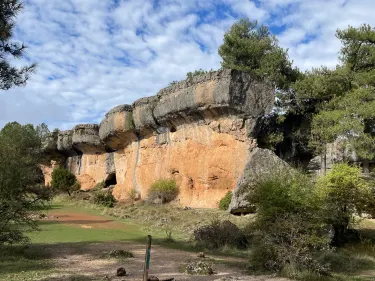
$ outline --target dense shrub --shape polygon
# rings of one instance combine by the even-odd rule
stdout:
[[[176,198],[178,194],[179,190],[179,189],[174,179],[162,179],[155,181],[151,186],[148,195],[148,200],[150,203],[154,203],[157,199],[158,200],[162,203],[166,203],[170,202]]]
[[[226,195],[219,201],[219,209],[223,210],[227,210],[228,209],[231,202],[232,196],[232,192],[228,191]]]
[[[209,225],[203,226],[199,228],[194,231],[194,238],[198,245],[207,248],[212,249],[216,249],[225,246],[232,246],[241,249],[247,248],[247,241],[245,236],[237,226],[228,220],[221,222],[218,220],[213,220]]]
[[[101,205],[103,206],[112,208],[116,202],[116,200],[110,191],[97,191],[93,193],[91,200],[94,204]]]
[[[51,183],[52,187],[64,192],[67,192],[70,196],[73,191],[78,187],[76,184],[77,181],[75,175],[68,170],[60,167],[58,167],[52,171],[52,181]]]
[[[256,205],[258,212],[254,224],[252,225],[255,244],[255,249],[252,254],[252,260],[255,266],[264,268],[275,271],[286,270],[291,274],[300,270],[308,270],[321,273],[327,270],[313,258],[315,252],[328,248],[330,237],[329,229],[322,221],[322,201],[312,181],[306,176],[297,172],[284,169],[277,170],[268,176],[264,176],[256,180],[251,188],[252,192],[249,200]]]
[[[355,219],[361,216],[363,212],[367,210],[369,206],[371,206],[374,200],[371,188],[361,176],[361,171],[359,167],[352,167],[344,163],[334,165],[331,171],[325,176],[319,178],[317,184],[318,190],[323,198],[325,211],[324,215],[325,221],[333,227],[334,231],[333,244],[337,246],[348,241],[353,235],[353,231],[348,230],[355,221]]]

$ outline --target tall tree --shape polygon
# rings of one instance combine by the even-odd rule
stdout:
[[[271,34],[268,28],[264,25],[258,26],[257,21],[252,21],[248,19],[242,19],[233,24],[229,31],[224,34],[224,42],[220,47],[218,51],[223,60],[222,65],[224,68],[235,69],[252,73],[258,77],[265,78],[273,84],[277,89],[285,90],[289,88],[290,83],[295,81],[300,74],[297,68],[292,68],[292,62],[289,60],[287,50],[278,46],[278,42],[275,36]]]
[[[12,41],[13,34],[16,16],[22,11],[23,7],[22,3],[18,0],[0,0],[0,89],[6,90],[14,86],[23,86],[29,78],[30,74],[35,71],[35,64],[28,65],[21,68],[17,68],[9,63],[9,58],[20,58],[24,56],[26,45]]]
[[[368,164],[375,156],[375,75],[375,30],[368,25],[363,25],[358,28],[350,27],[347,29],[337,31],[337,37],[343,42],[340,59],[343,65],[332,71],[334,77],[342,77],[334,83],[328,79],[324,80],[329,84],[325,84],[321,81],[306,94],[313,98],[317,91],[321,97],[327,98],[321,105],[321,111],[314,116],[312,123],[312,136],[311,145],[316,148],[324,145],[327,141],[331,142],[339,136],[344,136],[352,146],[359,157],[363,160],[365,173],[369,173]]]
[[[40,155],[41,141],[37,131],[32,125],[21,125],[15,122],[6,125],[0,132],[0,244],[21,242],[27,240],[23,233],[26,231],[36,229],[36,224],[31,215],[34,212],[48,199],[48,189],[44,188],[44,184],[43,175],[39,167],[40,160]]]

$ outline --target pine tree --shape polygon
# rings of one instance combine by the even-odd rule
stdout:
[[[13,41],[12,40],[16,16],[22,11],[23,7],[19,0],[0,0],[0,89],[7,90],[12,87],[25,85],[25,84],[29,77],[35,70],[35,64],[28,65],[21,68],[14,67],[9,62],[9,58],[13,57],[16,58],[20,58],[24,56],[26,46]]]

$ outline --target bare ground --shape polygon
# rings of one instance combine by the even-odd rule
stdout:
[[[142,280],[145,251],[145,245],[133,242],[106,242],[104,243],[95,243],[89,244],[73,243],[46,245],[44,249],[50,256],[50,260],[58,271],[42,281],[61,281],[80,280],[71,278],[74,276],[86,276],[96,280]],[[244,270],[243,266],[246,260],[238,258],[218,256],[211,256],[207,258],[208,262],[214,261],[213,267],[215,274],[210,276],[192,276],[180,272],[180,268],[190,259],[197,259],[197,254],[180,250],[175,250],[156,245],[152,245],[151,258],[150,275],[156,276],[160,279],[164,279],[173,277],[177,280],[237,280],[250,281],[260,280],[264,281],[273,280],[284,280],[280,278],[275,278],[268,276],[248,276]],[[124,224],[98,216],[79,213],[72,213],[50,212],[47,220],[65,224],[78,226],[84,228],[100,228],[113,229],[115,231]],[[110,251],[119,249],[131,251],[136,257],[124,260],[108,259],[103,256]],[[123,266],[127,271],[127,275],[123,277],[116,277],[116,269]]]

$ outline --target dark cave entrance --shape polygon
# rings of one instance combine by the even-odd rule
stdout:
[[[111,175],[110,173],[105,181],[105,188],[106,188],[112,185],[116,185],[117,183],[116,175],[115,173],[111,173]]]

